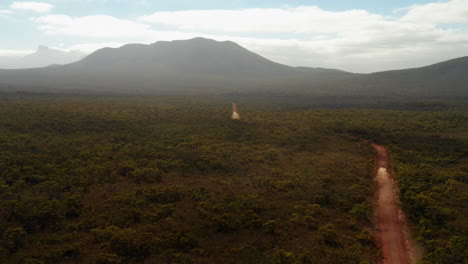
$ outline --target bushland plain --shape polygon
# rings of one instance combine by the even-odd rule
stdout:
[[[466,186],[468,142],[468,112],[443,104],[424,103],[406,104],[403,111],[360,106],[327,108],[304,104],[298,105],[237,98],[241,120],[230,120],[231,106],[227,99],[150,96],[142,97],[3,94],[0,107],[0,255],[8,263],[377,263],[380,259],[380,251],[373,236],[375,192],[373,169],[374,153],[369,141],[386,145],[390,150],[403,208],[407,214],[414,235],[424,248],[426,263],[463,263],[466,259]]]

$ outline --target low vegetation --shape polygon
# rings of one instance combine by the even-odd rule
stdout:
[[[373,150],[362,138],[388,144],[393,154],[403,202],[419,240],[425,245],[427,263],[456,263],[464,258],[466,239],[466,209],[466,146],[467,112],[444,109],[438,112],[355,109],[294,109],[239,104],[242,121],[229,120],[230,104],[187,100],[165,100],[161,98],[98,98],[41,96],[30,98],[4,97],[0,104],[0,257],[8,263],[325,263],[376,263],[381,255],[372,235],[373,169]]]

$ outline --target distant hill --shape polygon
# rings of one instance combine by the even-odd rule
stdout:
[[[91,54],[82,60],[74,64],[75,67],[79,67],[99,69],[103,71],[108,71],[121,70],[157,73],[168,73],[187,74],[192,75],[197,74],[231,76],[250,76],[280,74],[286,74],[294,71],[295,68],[273,62],[246,49],[233,42],[228,41],[222,42],[200,38],[196,38],[191,40],[167,42],[165,41],[157,42],[151,45],[131,44],[118,48],[107,48],[101,49]]]
[[[52,65],[57,65],[68,64],[80,60],[86,56],[86,54],[76,51],[66,52],[54,49],[49,48],[45,46],[39,46],[37,50],[33,53],[22,57],[0,57],[0,69],[14,69],[35,68],[44,67]]]
[[[428,66],[417,68],[379,72],[355,76],[349,80],[349,85],[352,86],[352,90],[370,94],[383,94],[397,96],[413,96],[436,97],[445,97],[468,96],[468,57],[463,57],[438,63]]]
[[[227,92],[293,94],[348,96],[392,96],[435,97],[468,96],[468,57],[448,61],[421,68],[365,74],[356,74],[334,69],[299,67],[293,67],[276,63],[250,51],[231,41],[220,42],[202,38],[189,39],[191,40],[163,41],[148,45],[138,44],[130,44],[117,48],[106,48],[98,50],[81,60],[67,65],[59,65],[38,69],[16,70],[0,70],[0,90],[7,91],[23,90],[30,91],[83,91],[144,93],[159,91],[198,92],[223,93]]]

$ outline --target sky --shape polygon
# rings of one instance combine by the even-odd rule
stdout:
[[[468,0],[352,0],[329,0],[325,1],[285,0],[171,0],[163,1],[141,0],[65,0],[19,1],[0,0],[0,60],[6,56],[21,56],[34,52],[37,46],[42,45],[66,51],[77,50],[88,53],[104,47],[118,47],[128,43],[152,43],[163,40],[189,39],[196,37],[205,37],[222,41],[231,40],[271,60],[293,66],[301,66],[335,68],[355,72],[370,72],[423,66],[458,57],[468,56]]]

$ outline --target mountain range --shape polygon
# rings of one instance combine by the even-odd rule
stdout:
[[[367,74],[358,74],[332,69],[301,67],[293,67],[273,62],[230,41],[220,42],[202,38],[189,39],[191,40],[161,41],[150,45],[130,44],[117,48],[106,48],[98,50],[79,61],[73,63],[33,69],[9,70],[0,70],[0,91],[49,91],[60,92],[67,91],[148,93],[161,91],[194,92],[209,92],[220,93],[231,92],[248,93],[252,92],[261,93],[324,95],[406,96],[432,98],[468,96],[468,56],[419,68],[390,71]]]

